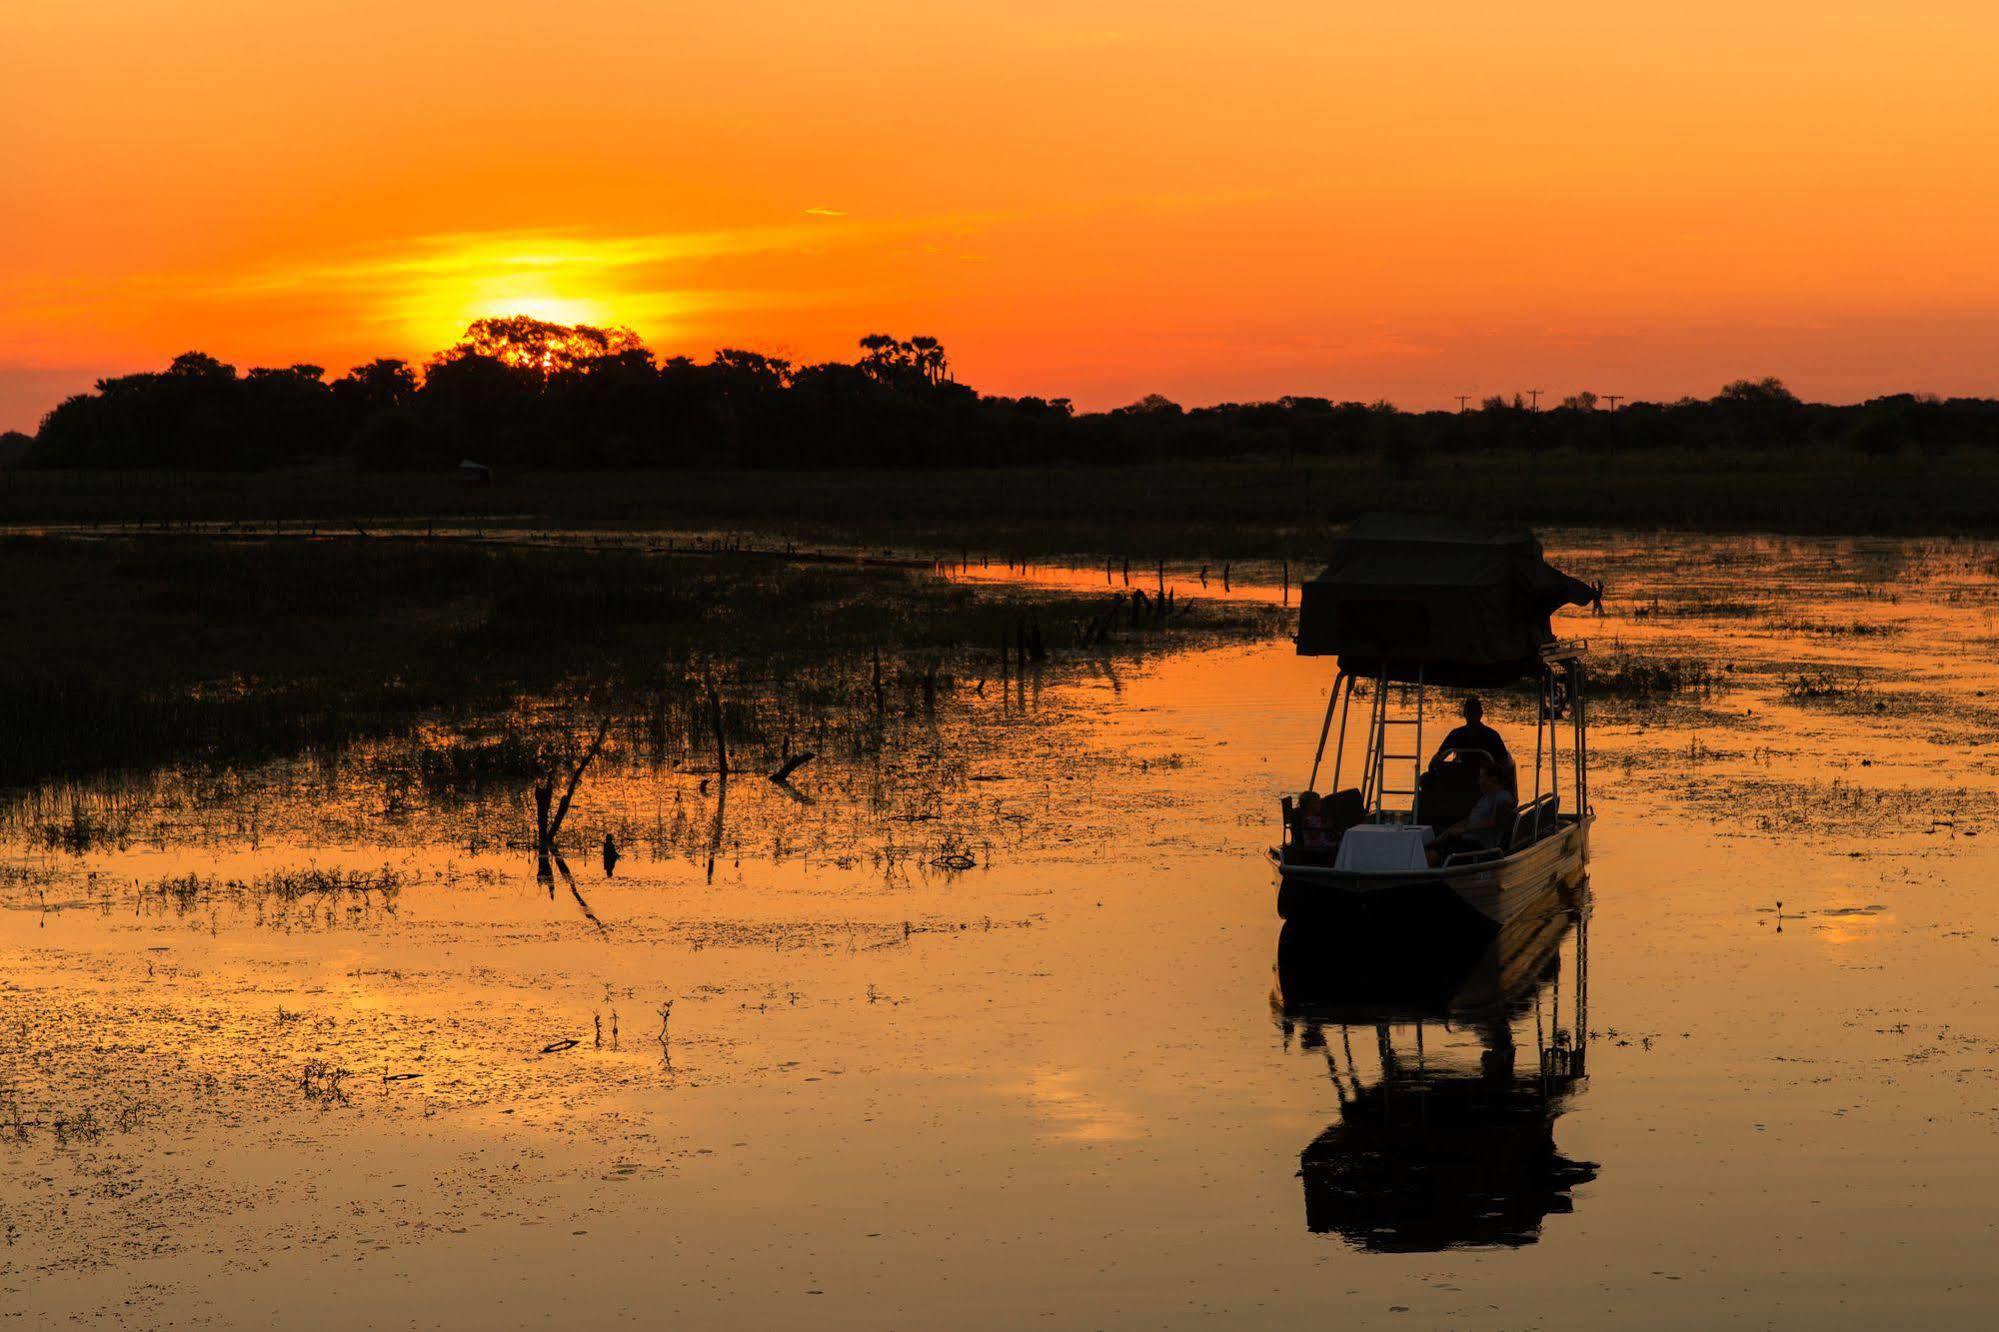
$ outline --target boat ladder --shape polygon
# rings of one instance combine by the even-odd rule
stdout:
[[[1420,810],[1420,779],[1423,765],[1424,679],[1420,666],[1416,688],[1415,716],[1395,717],[1388,714],[1388,692],[1390,683],[1384,670],[1376,679],[1370,719],[1369,761],[1365,773],[1364,793],[1369,811],[1377,816],[1385,811],[1385,797],[1406,796],[1410,798],[1409,815],[1411,823],[1417,822]],[[1387,787],[1390,763],[1408,763],[1407,787]],[[1391,733],[1411,746],[1407,752],[1392,752],[1390,748]]]

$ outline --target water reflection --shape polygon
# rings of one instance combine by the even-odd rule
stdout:
[[[1596,1179],[1597,1165],[1567,1158],[1556,1147],[1553,1125],[1586,1081],[1588,888],[1585,883],[1570,900],[1554,900],[1470,958],[1385,950],[1368,941],[1330,937],[1292,921],[1280,933],[1273,1004],[1288,1043],[1321,1055],[1340,1098],[1340,1115],[1299,1156],[1308,1229],[1338,1235],[1358,1250],[1420,1252],[1472,1246],[1518,1246],[1536,1242],[1547,1216],[1573,1210],[1572,1188]]]

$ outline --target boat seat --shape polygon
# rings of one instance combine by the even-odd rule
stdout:
[[[1329,838],[1336,840],[1347,830],[1365,821],[1366,815],[1366,806],[1360,789],[1351,787],[1336,791],[1325,798],[1323,818]]]
[[[1527,846],[1558,827],[1558,801],[1554,792],[1548,792],[1535,799],[1519,805],[1502,845],[1503,849],[1508,852]]]
[[[1419,779],[1421,820],[1434,828],[1445,828],[1460,821],[1468,816],[1479,795],[1476,772],[1469,764],[1445,764],[1424,772]]]

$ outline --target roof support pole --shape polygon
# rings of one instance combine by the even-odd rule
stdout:
[[[1420,805],[1425,756],[1423,735],[1426,689],[1426,663],[1418,662],[1416,723],[1413,750],[1415,756],[1412,773],[1410,825],[1420,825]]]
[[[1349,727],[1351,707],[1351,698],[1354,687],[1354,678],[1342,672],[1341,677],[1344,683],[1344,691],[1341,699],[1338,730],[1339,736],[1335,750],[1335,763],[1331,790],[1339,791],[1343,762],[1345,737]]]
[[[1544,771],[1543,760],[1547,753],[1546,734],[1552,725],[1550,692],[1549,685],[1550,671],[1544,662],[1538,674],[1537,728],[1536,735],[1534,798],[1537,802],[1541,793],[1541,784]]]
[[[1307,790],[1317,790],[1317,778],[1322,762],[1332,725],[1334,713],[1340,702],[1342,687],[1347,678],[1343,671],[1338,672],[1329,696],[1328,704],[1314,759],[1310,777],[1306,786]],[[1345,730],[1342,725],[1342,738]],[[1336,755],[1336,772],[1338,760]]]
[[[1580,820],[1588,816],[1588,774],[1585,685],[1584,673],[1579,660],[1572,658],[1568,664],[1571,706],[1573,714],[1574,740],[1574,760],[1576,796],[1576,812]]]

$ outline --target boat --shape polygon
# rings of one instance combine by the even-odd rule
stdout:
[[[1549,896],[1578,883],[1586,872],[1593,813],[1589,804],[1585,658],[1587,642],[1556,638],[1551,618],[1562,606],[1600,604],[1600,589],[1551,567],[1535,534],[1523,528],[1375,514],[1359,520],[1338,540],[1326,571],[1302,585],[1296,649],[1300,655],[1336,657],[1336,671],[1306,790],[1316,792],[1331,749],[1330,780],[1321,827],[1301,832],[1298,805],[1284,797],[1280,841],[1267,851],[1278,878],[1277,909],[1281,918],[1333,924],[1366,936],[1442,938],[1455,930],[1473,945],[1517,932]],[[1512,771],[1517,807],[1493,847],[1430,853],[1433,833],[1465,817],[1476,798],[1475,768],[1493,757],[1471,749],[1426,766],[1425,726],[1442,690],[1523,687],[1535,690],[1536,731],[1532,769]],[[1357,781],[1348,759],[1350,740],[1358,761]]]

